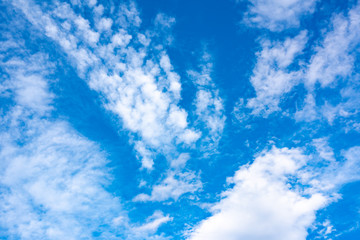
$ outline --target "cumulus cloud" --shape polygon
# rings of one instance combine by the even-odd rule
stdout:
[[[309,196],[305,196],[302,192],[295,187],[291,185],[290,181],[296,181],[298,171],[306,164],[307,158],[299,149],[281,149],[273,148],[272,150],[263,152],[256,158],[252,164],[243,166],[236,173],[232,180],[235,185],[234,187],[223,193],[223,199],[212,208],[213,215],[200,223],[200,224],[191,235],[189,239],[218,239],[223,238],[230,239],[285,239],[305,239],[307,235],[307,228],[310,227],[315,218],[315,212],[320,208],[326,205],[327,197],[320,193],[315,193]]]
[[[299,27],[301,18],[303,15],[310,14],[314,12],[317,0],[277,0],[273,1],[263,0],[250,0],[248,9],[244,16],[244,22],[254,27],[262,28],[266,28],[272,31],[278,32],[284,30],[288,28],[292,28]]]
[[[222,193],[223,199],[211,208],[212,216],[204,220],[189,233],[189,239],[195,240],[200,239],[254,239],[259,240],[264,239],[284,239],[305,240],[309,229],[315,220],[316,212],[338,198],[336,192],[342,185],[359,179],[358,171],[360,167],[358,158],[353,157],[359,152],[359,147],[354,147],[344,152],[345,161],[334,161],[332,150],[327,144],[326,139],[318,139],[313,142],[321,159],[316,160],[312,155],[305,155],[302,149],[296,148],[291,149],[274,147],[270,150],[265,150],[258,155],[253,163],[242,166],[229,181],[235,186]],[[322,167],[311,167],[313,161],[318,161],[317,165]],[[330,164],[320,163],[324,160],[330,161]],[[327,231],[331,231],[329,222],[328,227]]]

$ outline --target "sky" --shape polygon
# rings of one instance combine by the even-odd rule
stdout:
[[[12,240],[23,239],[75,240],[84,239],[164,240],[173,239],[200,240],[337,240],[360,240],[360,2],[352,0],[131,0],[2,0],[0,7],[0,239]]]

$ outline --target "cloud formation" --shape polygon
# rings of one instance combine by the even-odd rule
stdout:
[[[308,42],[307,34],[305,30],[295,37],[291,38],[287,38],[283,41],[276,41],[262,40],[262,49],[257,56],[257,62],[253,70],[253,74],[250,80],[255,91],[257,97],[247,99],[246,107],[252,110],[252,114],[266,117],[272,113],[287,109],[281,109],[279,105],[286,102],[288,96],[296,86],[304,86],[307,93],[294,116],[296,120],[310,122],[321,119],[326,119],[330,125],[338,117],[347,117],[354,116],[358,111],[356,106],[358,102],[357,95],[353,93],[351,89],[357,89],[357,77],[354,70],[356,55],[355,51],[358,47],[360,40],[356,33],[359,26],[359,4],[350,9],[346,16],[340,13],[333,15],[329,31],[324,32],[322,41],[314,46],[311,50],[311,57],[308,62],[304,59],[305,47]],[[330,104],[324,99],[324,104],[319,106],[315,100],[318,92],[335,86],[339,86],[342,101],[336,105]],[[341,86],[341,82],[347,83]]]
[[[323,139],[315,141],[320,157],[317,168],[313,161],[317,161],[313,156],[304,154],[303,149],[274,148],[262,151],[256,158],[253,163],[242,166],[229,181],[234,186],[222,193],[222,200],[211,207],[212,216],[204,220],[189,233],[189,239],[193,240],[202,239],[216,239],[225,238],[230,240],[234,239],[252,239],[256,240],[269,239],[290,239],[299,240],[306,239],[309,229],[314,223],[316,216],[316,212],[338,198],[336,191],[344,184],[355,181],[359,178],[360,161],[354,157],[359,151],[358,147],[351,148],[344,153],[345,161],[336,161],[331,154],[332,150]],[[325,160],[330,161],[329,166],[321,162]]]
[[[191,235],[189,239],[216,239],[225,238],[230,240],[234,239],[252,239],[256,240],[267,239],[292,239],[296,240],[305,239],[307,234],[307,228],[310,227],[315,218],[315,212],[327,203],[327,199],[322,193],[315,193],[307,196],[299,189],[290,183],[297,182],[299,178],[298,173],[301,168],[305,166],[307,158],[299,149],[280,149],[274,148],[269,151],[264,151],[256,158],[252,164],[246,165],[240,168],[231,180],[235,186],[222,194],[223,199],[212,207],[213,216],[201,222],[200,224]]]
[[[122,127],[131,133],[130,140],[133,144],[140,160],[142,169],[153,170],[154,161],[159,154],[165,156],[169,163],[177,158],[200,138],[202,132],[190,126],[187,117],[187,112],[179,106],[181,86],[179,74],[175,73],[169,57],[161,42],[157,41],[158,33],[163,31],[166,39],[166,31],[174,23],[174,19],[161,14],[156,17],[154,25],[157,31],[150,30],[144,33],[139,32],[140,19],[134,4],[123,4],[114,12],[117,20],[113,20],[110,28],[110,21],[102,16],[104,7],[100,4],[92,5],[91,9],[94,19],[108,24],[107,30],[100,31],[92,28],[89,20],[76,13],[68,3],[60,3],[52,5],[48,11],[44,11],[41,6],[31,2],[13,1],[13,5],[21,10],[29,21],[36,27],[40,29],[66,53],[81,77],[87,82],[89,87],[97,92],[103,99],[104,107],[118,117]],[[185,186],[192,185],[185,188],[192,192],[201,185],[198,180],[188,178],[194,174],[178,171],[174,174],[186,175],[187,177],[176,176],[179,182]],[[170,170],[169,177],[164,177],[164,182],[172,176],[174,172]],[[171,198],[170,192],[165,199]]]
[[[244,15],[244,22],[254,27],[260,28],[264,28],[277,32],[282,31],[288,28],[294,28],[299,27],[302,15],[310,14],[314,12],[317,0],[277,0],[273,1],[263,0],[250,0],[248,10]]]
[[[50,76],[56,67],[45,54],[40,53],[28,54],[22,50],[23,46],[15,40],[9,40],[6,45],[12,47],[12,51],[1,51],[1,69],[7,72],[7,76],[1,84],[1,97],[8,99],[11,103],[9,108],[3,108],[0,120],[0,154],[1,158],[0,171],[2,177],[0,181],[1,197],[0,210],[1,214],[0,223],[2,230],[0,237],[6,237],[10,236],[22,239],[119,239],[168,239],[156,234],[158,227],[172,219],[168,215],[164,216],[159,210],[144,223],[132,223],[129,219],[119,198],[107,190],[112,178],[105,154],[97,144],[87,139],[72,128],[70,124],[63,120],[56,120],[51,117],[55,109],[53,105],[55,96],[50,90],[50,82],[56,81]]]
[[[225,125],[226,115],[225,117],[224,110],[223,101],[215,84],[211,76],[213,69],[213,65],[211,55],[204,51],[199,67],[201,71],[190,70],[187,72],[189,76],[193,81],[197,89],[196,96],[194,101],[195,109],[195,114],[197,115],[199,124],[205,125],[205,127],[199,127],[203,130],[202,143],[202,150],[206,156],[207,155],[217,151],[217,147],[221,138]]]
[[[1,236],[11,235],[24,239],[69,239],[90,238],[96,231],[105,239],[114,239],[118,233],[100,226],[104,224],[111,225],[114,218],[124,214],[119,199],[106,191],[105,187],[109,182],[110,176],[106,168],[107,160],[97,145],[86,139],[71,128],[67,122],[61,121],[51,121],[43,118],[51,114],[54,95],[49,90],[49,86],[46,78],[53,66],[47,62],[47,57],[41,54],[37,54],[26,59],[11,58],[2,63],[2,68],[7,70],[9,77],[3,84],[12,94],[15,105],[9,109],[1,118],[1,176],[1,200],[0,209],[2,217],[0,223],[2,227],[8,229]]]

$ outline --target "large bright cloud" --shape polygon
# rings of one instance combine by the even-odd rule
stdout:
[[[264,240],[277,239],[277,240],[284,239],[302,240],[306,238],[308,229],[314,220],[316,211],[324,206],[328,200],[326,196],[321,193],[305,194],[300,186],[296,186],[298,181],[302,181],[299,175],[300,169],[306,165],[308,156],[304,155],[300,149],[274,148],[269,151],[264,151],[255,159],[253,163],[242,167],[236,173],[231,182],[236,186],[223,193],[223,199],[212,208],[213,215],[199,224],[189,239],[195,240],[200,239],[221,239],[223,238],[231,240],[244,239]]]

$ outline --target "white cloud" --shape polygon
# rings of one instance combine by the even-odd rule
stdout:
[[[124,214],[118,199],[114,197],[104,189],[103,185],[107,183],[107,174],[105,168],[106,160],[99,150],[97,146],[77,134],[66,123],[58,122],[37,121],[26,123],[30,125],[38,125],[39,127],[32,127],[23,130],[33,133],[28,135],[23,132],[21,137],[29,139],[21,146],[14,144],[20,139],[12,138],[5,138],[6,142],[1,143],[2,147],[1,156],[3,160],[1,166],[3,176],[1,182],[2,187],[9,189],[1,194],[2,202],[0,206],[2,214],[1,225],[8,229],[10,235],[18,236],[22,239],[46,238],[51,239],[78,239],[85,236],[91,237],[93,231],[98,231],[104,223],[110,223],[116,215]],[[105,235],[110,234],[109,229],[103,229]]]
[[[291,64],[294,62],[296,57],[301,54],[307,42],[307,32],[303,30],[300,34],[293,38],[288,38],[281,42],[276,42],[264,41],[262,44],[262,51],[257,54],[257,62],[250,80],[256,92],[256,97],[248,100],[247,107],[253,110],[253,114],[257,115],[262,114],[266,116],[272,112],[280,110],[279,105],[282,96],[292,90],[292,88],[300,82],[302,75],[302,71],[293,71],[289,69]]]
[[[308,94],[305,98],[304,103],[304,105],[302,109],[297,111],[295,114],[295,118],[298,122],[299,121],[311,122],[318,119],[319,118],[318,114],[316,110],[316,104],[314,96],[312,94]]]
[[[29,55],[17,42],[7,45],[12,47],[12,51],[5,51],[1,53],[1,69],[6,72],[8,77],[0,85],[0,89],[4,88],[8,94],[0,93],[2,97],[14,102],[9,109],[3,109],[3,113],[0,119],[0,156],[2,160],[0,164],[0,173],[2,177],[0,181],[0,210],[1,214],[0,223],[1,232],[0,237],[6,237],[26,239],[92,239],[96,234],[98,239],[169,239],[162,234],[156,235],[157,230],[160,226],[173,219],[169,216],[157,211],[143,223],[132,224],[123,209],[119,198],[107,190],[112,178],[107,167],[108,160],[98,146],[78,133],[66,122],[62,120],[55,120],[52,115],[54,96],[50,91],[49,83],[55,82],[49,77],[55,67],[44,54]]]
[[[281,31],[290,28],[299,27],[301,18],[303,15],[310,14],[314,12],[317,0],[275,0],[271,1],[265,0],[250,0],[249,9],[244,15],[244,22],[254,27],[262,28],[266,28],[272,31]]]
[[[187,153],[184,153],[180,154],[178,158],[174,160],[171,161],[171,167],[177,169],[175,168],[180,168],[185,167],[186,163],[190,158],[190,155]]]
[[[354,49],[360,41],[360,37],[357,33],[360,26],[360,4],[349,11],[347,17],[345,17],[341,14],[335,15],[332,20],[331,25],[331,29],[326,33],[322,42],[316,49],[316,53],[311,58],[306,75],[306,83],[309,88],[312,88],[316,82],[320,83],[323,88],[335,82],[339,78],[345,78],[352,74],[354,62],[355,58],[353,54]]]
[[[103,98],[105,107],[118,117],[124,128],[132,133],[131,138],[142,164],[142,168],[151,170],[154,164],[154,160],[157,154],[162,154],[168,158],[169,163],[197,141],[201,135],[200,131],[192,128],[188,123],[186,111],[178,105],[181,90],[180,77],[174,72],[169,58],[160,43],[150,41],[153,36],[157,36],[155,32],[147,31],[141,35],[138,28],[141,22],[134,4],[120,5],[119,10],[113,10],[116,14],[116,18],[113,22],[114,29],[119,28],[115,33],[96,31],[90,25],[89,20],[75,13],[67,3],[48,6],[55,9],[49,12],[42,10],[40,6],[32,2],[17,0],[13,4],[22,11],[30,22],[40,29],[47,29],[46,35],[61,46],[62,50],[67,54],[81,77],[88,83],[89,87],[98,92]],[[159,14],[155,20],[155,27],[169,28],[175,19]],[[179,177],[176,181],[184,186],[180,192],[185,194],[187,188],[191,193],[199,185],[189,186],[191,173],[182,173],[187,174],[187,178]],[[99,37],[109,39],[108,43],[99,42]],[[171,192],[167,190],[167,198],[175,198]],[[62,21],[56,21],[60,11]],[[71,28],[62,26],[65,21]],[[99,13],[94,17],[99,19]]]
[[[321,193],[316,193],[306,196],[301,189],[291,184],[299,181],[298,171],[306,164],[308,156],[304,156],[300,149],[289,149],[285,148],[281,149],[274,148],[269,151],[262,152],[255,160],[252,164],[246,165],[240,168],[232,179],[235,186],[223,193],[223,199],[212,208],[213,215],[199,224],[191,234],[189,238],[193,240],[202,239],[235,239],[278,240],[282,239],[303,240],[307,237],[307,230],[311,225],[315,219],[315,214],[317,210],[325,206],[329,199]]]
[[[97,30],[101,32],[102,31],[106,31],[111,30],[111,27],[113,23],[112,19],[108,18],[101,18],[99,22],[96,24]]]
[[[169,28],[173,26],[173,23],[174,25],[176,21],[175,18],[168,16],[167,15],[163,13],[160,13],[156,15],[155,20],[155,25],[157,25],[163,27]]]
[[[100,35],[96,32],[91,29],[89,23],[89,21],[80,16],[78,16],[74,21],[75,25],[76,25],[79,32],[79,35],[82,35],[85,40],[91,45],[95,45],[99,40]]]
[[[130,47],[126,48],[132,38],[125,29],[120,29],[115,35],[111,36],[112,41],[109,46],[99,46],[93,53],[89,47],[77,45],[78,40],[74,41],[75,45],[68,48],[64,46],[63,50],[75,59],[75,64],[79,69],[82,72],[89,68],[97,68],[90,72],[90,87],[105,95],[108,103],[107,107],[122,118],[126,127],[142,136],[146,144],[150,144],[150,147],[156,147],[163,142],[167,146],[173,138],[177,137],[173,134],[186,129],[184,124],[176,125],[174,131],[171,127],[175,125],[169,120],[171,126],[164,126],[168,118],[172,118],[172,114],[178,109],[177,112],[186,116],[184,110],[180,109],[175,105],[177,101],[172,92],[164,93],[162,88],[156,84],[157,78],[164,78],[159,74],[159,63],[149,60],[143,68],[146,51],[141,49],[138,51]],[[61,45],[64,39],[78,38],[64,29],[60,29],[55,21],[45,13],[39,14],[40,10],[35,4],[33,11],[27,4],[20,6],[30,20],[43,27],[49,26],[58,29],[55,35],[49,34],[50,37]],[[84,32],[88,32],[85,37],[89,37],[88,42],[92,46],[97,43],[97,39],[90,28],[88,20],[74,14],[68,14],[67,20],[83,33],[78,35],[84,35]],[[165,70],[168,76],[171,73],[176,76],[172,71],[170,62],[167,59],[167,66],[163,59],[167,57],[164,52],[160,62],[161,67],[166,66]],[[98,64],[101,57],[105,61],[111,63],[109,67],[117,72],[110,74],[104,70],[103,66]],[[99,54],[98,49],[100,50],[105,47],[113,50],[117,47],[117,51],[122,51],[119,57],[115,52],[105,55]],[[114,62],[120,64],[124,58],[127,60],[125,68],[121,69],[121,78],[119,69],[114,69]],[[45,16],[51,20],[50,23],[41,22],[39,15]],[[169,135],[164,132],[169,132],[170,138],[158,139],[162,136]],[[131,9],[128,9],[125,13],[131,16],[136,13],[130,13]],[[169,81],[178,81],[178,77],[173,78]],[[173,88],[178,96],[178,89]],[[174,83],[169,82],[170,85]]]
[[[87,0],[86,2],[89,7],[93,7],[97,4],[97,0]]]
[[[319,156],[322,160],[325,160],[329,162],[334,162],[335,160],[335,158],[333,150],[329,145],[328,143],[328,139],[326,138],[320,138],[318,139],[314,139],[313,141],[313,145],[314,145]]]
[[[356,58],[356,53],[360,39],[356,31],[360,27],[359,12],[360,5],[357,5],[345,15],[340,13],[333,16],[331,22],[329,29],[323,33],[323,38],[312,48],[313,52],[308,62],[304,60],[303,50],[307,43],[307,33],[304,31],[294,38],[288,38],[281,42],[277,41],[270,42],[266,40],[262,42],[262,50],[258,54],[257,61],[250,81],[256,92],[256,97],[247,99],[246,107],[252,110],[252,115],[261,115],[265,117],[274,112],[286,109],[280,109],[279,104],[286,101],[287,94],[291,92],[295,86],[303,84],[307,92],[303,104],[297,107],[297,111],[294,116],[297,121],[304,121],[311,122],[317,120],[325,120],[330,124],[340,117],[347,118],[354,116],[359,112],[358,107],[359,99],[353,89],[357,89],[358,85],[357,81],[358,77],[354,72],[354,65]],[[341,102],[336,104],[331,103],[326,99],[318,99],[317,95],[320,90],[337,86],[340,81],[345,84],[338,89],[341,96]],[[240,116],[239,106],[235,106],[238,107],[236,116]],[[324,102],[320,106],[318,102]]]
[[[155,233],[159,227],[163,224],[167,222],[172,221],[173,218],[169,217],[169,215],[164,216],[163,212],[159,211],[155,211],[152,216],[148,217],[147,221],[148,222],[143,225],[134,229],[135,230],[134,232],[140,231],[141,232],[148,232]]]
[[[144,194],[144,193],[137,195],[134,199],[134,201],[142,202],[153,201],[163,201],[167,200],[171,198],[176,201],[181,196],[186,193],[194,193],[202,188],[202,184],[197,176],[192,172],[188,172],[182,173],[178,170],[170,170],[167,174],[166,179],[162,180],[160,184],[155,185],[152,187],[151,194]]]
[[[360,161],[358,157],[360,152],[360,147],[356,146],[342,152],[342,157],[335,158],[333,150],[329,145],[326,138],[314,139],[312,144],[316,149],[312,155],[305,155],[303,149],[297,148],[290,149],[286,148],[281,149],[274,147],[270,150],[264,150],[255,158],[254,162],[242,166],[228,182],[235,185],[222,193],[222,200],[211,207],[212,216],[202,221],[187,234],[189,239],[193,240],[202,239],[253,239],[259,240],[284,239],[305,240],[308,234],[308,229],[314,227],[317,211],[340,198],[338,191],[345,184],[360,180]],[[334,230],[330,222],[323,222],[323,230],[319,233],[326,236]]]
[[[1,64],[2,69],[10,75],[8,81],[3,82],[12,94],[8,96],[14,101],[14,106],[5,111],[0,121],[0,156],[2,160],[0,164],[1,180],[0,179],[1,197],[0,209],[1,213],[0,225],[6,235],[23,239],[68,239],[91,238],[94,231],[102,231],[102,238],[111,239],[124,228],[119,228],[118,232],[111,228],[112,219],[122,214],[126,216],[118,199],[104,189],[109,182],[110,176],[106,167],[107,161],[97,145],[86,139],[75,131],[65,121],[47,120],[45,117],[51,114],[54,95],[49,91],[47,76],[53,67],[45,56],[38,54],[33,56],[20,59],[11,58]],[[102,228],[103,224],[110,224],[108,229]]]
[[[197,116],[197,121],[205,126],[205,130],[203,130],[202,143],[202,150],[206,156],[212,152],[216,152],[219,142],[222,136],[223,131],[225,126],[226,117],[224,113],[223,99],[219,95],[219,91],[216,87],[211,77],[213,65],[211,62],[211,55],[205,52],[202,57],[201,62],[199,65],[200,71],[189,70],[188,73],[189,76],[193,81],[197,89],[196,96],[193,104],[195,105],[195,113]]]
[[[360,152],[360,148],[359,146],[355,146],[343,152],[343,156],[344,156],[346,160],[341,167],[339,171],[339,175],[338,173],[335,178],[335,182],[337,182],[341,184],[343,184],[360,180],[360,161],[359,156]]]
[[[29,60],[25,61],[19,58],[12,58],[1,64],[1,66],[9,72],[11,72],[11,77],[17,80],[16,81],[9,79],[1,85],[5,88],[12,89],[14,93],[16,102],[20,105],[25,107],[29,110],[37,112],[40,114],[44,114],[50,111],[52,108],[51,104],[53,100],[54,95],[48,92],[48,83],[44,80],[42,75],[48,74],[53,65],[46,63],[47,57],[40,54],[32,56]]]
[[[317,106],[314,101],[309,101],[310,94],[304,103],[303,109],[296,113],[297,120],[302,120],[309,121],[321,118],[326,119],[330,125],[339,117],[343,117],[347,118],[358,113],[359,99],[354,91],[358,86],[357,80],[358,76],[354,75],[354,64],[356,58],[354,54],[360,41],[357,31],[360,27],[360,16],[359,12],[360,6],[359,4],[349,11],[346,17],[341,14],[337,14],[332,18],[331,29],[325,32],[323,41],[315,48],[315,52],[306,68],[304,76],[304,83],[308,90],[311,94],[315,95],[316,89],[316,83],[319,83],[321,88],[336,87],[340,79],[346,83],[345,87],[340,88],[341,102],[336,105],[330,104],[325,98],[325,103],[321,106]],[[311,111],[313,113],[311,117],[309,116]]]

